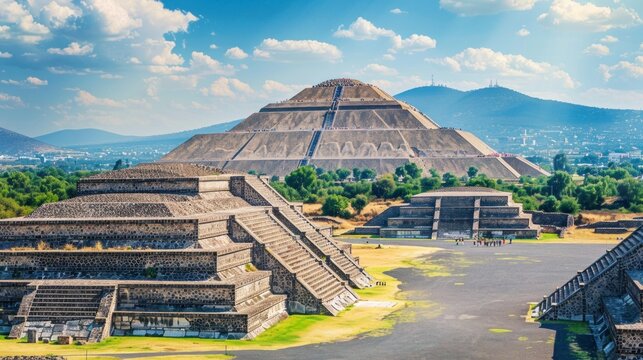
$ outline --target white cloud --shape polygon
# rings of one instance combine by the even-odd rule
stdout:
[[[378,27],[368,20],[358,16],[358,18],[346,28],[342,25],[334,32],[334,37],[347,38],[360,41],[365,40],[376,40],[380,38],[390,38],[392,45],[388,52],[395,52],[399,50],[411,53],[425,51],[436,47],[437,41],[428,36],[417,34],[413,34],[407,38],[403,38],[392,30]]]
[[[73,18],[79,18],[82,14],[82,10],[70,4],[61,4],[56,1],[52,1],[47,4],[40,10],[43,15],[47,20],[48,23],[54,28],[61,28],[66,26]]]
[[[102,30],[110,39],[119,39],[138,36],[150,38],[159,38],[163,34],[171,32],[186,32],[190,23],[198,19],[192,13],[179,10],[170,10],[165,8],[162,2],[153,0],[87,0],[86,5],[98,18],[102,26]]]
[[[232,47],[234,48],[230,48],[225,52],[225,56],[229,58],[238,60],[247,58],[248,54],[240,48],[238,47]]]
[[[384,65],[373,63],[366,65],[362,70],[363,72],[368,73],[376,73],[382,75],[389,76],[393,76],[398,74],[397,70],[393,68]]]
[[[7,93],[0,92],[0,109],[10,109],[18,107],[22,107],[25,105],[20,97],[11,95]]]
[[[393,54],[387,53],[382,56],[384,60],[391,61],[395,60],[395,56]]]
[[[558,26],[566,26],[577,27],[599,32],[603,32],[615,28],[625,28],[641,24],[641,19],[638,14],[634,9],[629,9],[622,6],[616,8],[612,8],[608,6],[599,6],[590,2],[584,3],[580,3],[574,0],[554,0],[547,12],[540,15],[537,19],[546,24]]]
[[[407,13],[407,12],[402,10],[399,8],[395,8],[390,10],[390,13],[398,15]]]
[[[27,83],[34,86],[43,86],[48,85],[48,81],[46,80],[38,79],[40,78],[29,76],[31,77],[27,77],[26,82]]]
[[[591,44],[591,45],[587,47],[584,51],[584,53],[599,56],[605,56],[610,54],[610,49],[606,46],[602,44]]]
[[[124,104],[115,100],[107,98],[99,98],[86,91],[82,90],[78,90],[76,96],[75,101],[81,105],[86,106],[92,106],[97,105],[95,106],[114,107],[124,107]]]
[[[335,45],[315,40],[279,40],[272,38],[266,38],[262,42],[253,52],[256,57],[264,59],[291,60],[301,57],[305,57],[309,61],[315,59],[333,62],[340,60],[342,56],[341,52]]]
[[[468,48],[463,51],[453,56],[440,59],[427,59],[427,61],[444,65],[449,67],[454,71],[459,72],[465,70],[476,72],[483,72],[498,76],[513,78],[524,78],[536,80],[541,79],[547,79],[554,80],[561,83],[566,88],[575,88],[577,84],[568,73],[551,64],[544,62],[538,62],[525,57],[521,55],[505,54],[488,48]]]
[[[524,27],[522,28],[516,32],[517,35],[521,37],[525,37],[530,35],[530,31]]]
[[[142,63],[141,60],[136,57],[132,57],[129,59],[129,63],[134,64],[140,64]]]
[[[621,61],[616,64],[609,66],[610,65],[601,64],[599,67],[605,81],[609,81],[613,76],[618,75],[624,76],[622,77],[639,79],[639,78],[643,77],[643,56],[638,56],[634,62],[626,61]]]
[[[304,85],[294,85],[284,84],[280,82],[272,80],[266,80],[262,87],[265,91],[270,93],[274,92],[285,93],[294,93],[305,87]]]
[[[217,49],[218,47],[217,45],[213,43],[214,44],[210,44],[209,47],[211,49]]]
[[[11,37],[10,32],[10,27],[5,25],[0,25],[0,39],[8,39]]]
[[[393,38],[397,35],[393,30],[377,27],[371,22],[359,16],[346,30],[341,24],[334,34],[335,37],[346,38],[357,40],[375,40],[381,37]]]
[[[523,11],[532,9],[537,0],[440,0],[440,7],[446,10],[463,16],[470,16],[491,14],[506,11]]]
[[[14,80],[12,79],[6,80],[2,79],[4,80],[0,80],[0,83],[7,85],[20,85],[22,84],[21,81]]]
[[[0,51],[0,58],[11,58],[13,55],[12,54],[8,52],[4,52]]]
[[[191,69],[196,72],[208,74],[226,75],[230,75],[234,73],[234,67],[230,65],[225,65],[216,60],[209,56],[201,52],[192,52],[190,61]]]
[[[202,89],[202,93],[207,94],[214,96],[221,97],[234,97],[238,95],[238,93],[247,94],[251,94],[255,91],[247,84],[235,78],[220,77],[220,78],[212,82],[209,88]]]
[[[614,43],[619,41],[619,39],[611,35],[607,35],[601,39],[600,42],[605,43]]]
[[[82,45],[76,42],[72,42],[65,48],[48,48],[47,53],[68,56],[82,56],[87,55],[93,52],[93,44],[88,43]]]
[[[0,0],[0,22],[8,23],[17,25],[17,29],[21,35],[17,36],[18,39],[27,43],[37,43],[44,39],[51,31],[44,25],[35,21],[35,20],[31,13],[21,4],[14,0]]]

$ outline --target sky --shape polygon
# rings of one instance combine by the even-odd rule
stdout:
[[[331,78],[350,77],[374,84],[392,94],[433,82],[466,91],[486,86],[491,82],[537,97],[601,107],[643,109],[643,0],[355,0],[349,1],[171,0],[0,0],[0,126],[32,137],[66,128],[98,128],[123,134],[150,135],[192,129],[246,117],[268,103],[287,99],[301,89]]]

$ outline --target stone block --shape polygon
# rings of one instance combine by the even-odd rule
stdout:
[[[27,330],[27,342],[30,343],[36,343],[37,341],[37,331],[34,329],[31,329]]]
[[[117,329],[115,329],[112,331],[112,335],[115,336],[123,336],[125,335],[125,331]]]
[[[73,344],[73,337],[70,335],[59,335],[57,338],[57,342],[58,344],[69,345]]]
[[[186,332],[184,331],[186,330],[167,329],[165,329],[163,336],[166,337],[185,337]]]
[[[147,333],[147,331],[142,329],[136,329],[131,333],[135,336],[145,336]]]
[[[186,331],[185,336],[188,337],[198,337],[199,335],[199,331]]]

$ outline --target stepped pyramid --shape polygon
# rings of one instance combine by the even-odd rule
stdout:
[[[599,349],[605,353],[607,359],[643,359],[643,226],[639,228],[600,258],[583,270],[579,270],[568,282],[557,288],[550,295],[544,296],[541,302],[534,306],[531,316],[535,318],[547,320],[572,320],[589,322]]]
[[[411,160],[427,171],[432,168],[441,173],[450,172],[459,176],[465,175],[469,167],[474,166],[482,173],[494,178],[515,180],[522,176],[538,176],[547,173],[522,157],[500,155],[471,133],[461,130],[442,128],[429,118],[411,106],[394,98],[377,87],[351,79],[333,79],[303,90],[287,101],[269,104],[226,133],[197,135],[167,154],[162,161],[204,163],[224,169],[244,172],[254,170],[261,174],[284,176],[300,166],[309,164],[326,169],[349,168],[372,168],[379,174],[393,171],[397,167]]]
[[[219,170],[203,166],[165,163],[140,165],[134,168],[100,174],[79,180],[76,198],[41,206],[28,217],[0,221],[0,332],[9,333],[10,338],[21,338],[31,330],[41,339],[55,340],[61,335],[70,335],[81,341],[95,342],[111,335],[222,338],[252,338],[291,313],[310,313],[335,315],[358,300],[352,288],[370,287],[371,278],[351,255],[349,246],[339,245],[327,233],[308,222],[297,207],[288,203],[262,179],[247,175],[222,174]]]

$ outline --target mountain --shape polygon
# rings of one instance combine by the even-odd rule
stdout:
[[[229,122],[222,123],[196,129],[166,134],[150,136],[141,136],[123,135],[103,130],[90,128],[86,129],[69,129],[57,131],[36,137],[36,139],[59,146],[69,147],[88,146],[129,143],[135,144],[160,142],[167,143],[174,143],[178,144],[197,134],[202,134],[224,132],[238,124],[242,120],[237,120]]]
[[[643,111],[633,110],[622,110],[599,108],[531,97],[510,89],[497,86],[468,91],[461,91],[442,86],[427,86],[412,89],[399,93],[396,97],[418,108],[442,126],[464,128],[475,133],[491,126],[537,129],[543,129],[551,126],[566,127],[582,127],[607,128],[627,122],[638,122],[643,121]]]
[[[41,153],[58,152],[63,150],[43,142],[20,134],[0,127],[0,155],[32,155],[36,153]]]

